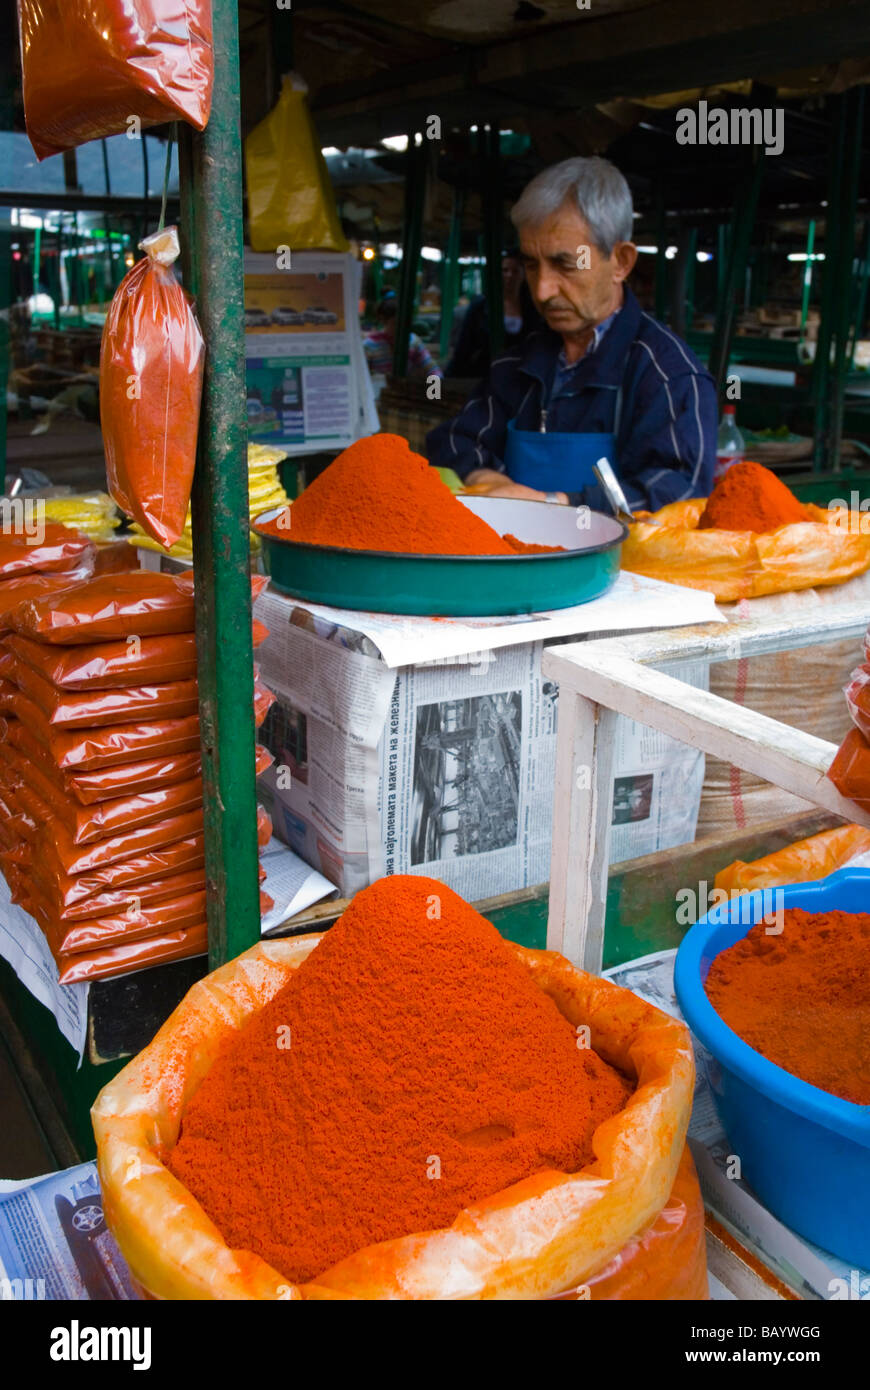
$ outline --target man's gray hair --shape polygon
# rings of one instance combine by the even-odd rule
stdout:
[[[624,175],[610,161],[596,156],[566,159],[541,172],[526,187],[511,212],[511,220],[516,228],[539,225],[560,210],[567,201],[575,205],[586,222],[594,244],[606,257],[611,254],[617,241],[631,241],[633,229],[633,206],[631,193]]]

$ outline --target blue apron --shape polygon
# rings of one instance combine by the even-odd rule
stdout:
[[[513,481],[541,491],[575,493],[597,483],[592,467],[602,456],[606,457],[616,472],[615,443],[622,403],[621,387],[615,394],[614,427],[613,432],[548,432],[517,429],[513,420],[508,422],[504,463],[508,477]]]

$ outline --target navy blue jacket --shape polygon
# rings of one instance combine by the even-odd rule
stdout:
[[[539,430],[542,408],[547,407],[547,430],[569,432],[614,432],[619,397],[615,467],[632,510],[654,510],[673,501],[710,495],[715,460],[718,410],[714,381],[688,347],[675,335],[642,310],[632,292],[626,286],[623,305],[596,348],[579,361],[566,393],[549,400],[562,338],[548,327],[530,335],[521,349],[499,357],[460,414],[427,434],[427,452],[431,465],[453,468],[461,478],[479,467],[503,471],[507,421],[515,420],[517,429]],[[597,484],[569,499],[609,511]]]

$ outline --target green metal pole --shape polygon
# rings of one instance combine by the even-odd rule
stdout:
[[[481,144],[482,162],[481,197],[485,262],[484,280],[491,361],[497,357],[504,345],[504,292],[501,266],[503,227],[500,148],[500,135],[496,124],[478,132]]]
[[[655,264],[655,316],[661,323],[666,317],[667,270],[666,251],[667,235],[665,221],[665,211],[663,190],[660,185],[656,191],[656,240],[657,250]]]
[[[181,127],[180,165],[188,286],[193,291],[207,348],[197,464],[192,500],[199,690],[204,799],[210,966],[215,967],[254,944],[260,936],[254,749],[253,686],[243,312],[242,182],[239,98],[238,18],[236,0],[213,0],[215,69],[214,96],[209,124],[203,134]]]
[[[0,314],[0,494],[5,490],[7,446],[7,386],[10,364],[10,331],[8,314]],[[0,301],[4,307],[12,303],[11,256],[12,226],[10,209],[5,208],[0,211],[0,293],[2,297]]]
[[[829,455],[828,429],[830,418],[829,386],[831,371],[831,352],[835,336],[843,172],[845,157],[845,128],[842,103],[835,110],[831,130],[831,142],[824,245],[825,262],[822,274],[820,322],[811,385],[811,398],[813,405],[813,472],[824,471]]]
[[[848,351],[853,300],[855,293],[854,270],[857,201],[861,170],[864,103],[863,87],[853,87],[842,98],[846,159],[838,252],[837,313],[835,321],[835,353],[831,386],[831,403],[829,423],[829,455],[831,469],[839,472],[846,381],[851,365],[851,356]]]
[[[453,192],[453,204],[447,248],[443,265],[441,316],[440,333],[440,356],[442,364],[447,361],[453,317],[458,297],[460,272],[459,258],[461,251],[462,226],[465,198],[465,189],[456,185]]]
[[[416,146],[414,133],[409,131],[406,161],[406,174],[403,231],[403,255],[400,269],[398,301],[395,323],[393,374],[397,379],[407,375],[410,336],[416,297],[416,281],[422,243],[423,206],[425,197],[426,141]]]
[[[800,328],[799,341],[803,342],[807,320],[811,293],[816,224],[815,218],[810,218],[808,226],[806,249],[806,258],[803,279]]]
[[[766,155],[757,148],[752,155],[752,164],[736,197],[729,239],[726,264],[720,284],[716,317],[708,363],[708,367],[716,382],[717,392],[721,392],[728,369],[734,324],[737,287],[744,276],[759,194],[764,173]]]

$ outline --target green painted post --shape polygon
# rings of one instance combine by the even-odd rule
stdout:
[[[708,362],[708,367],[716,382],[717,391],[721,393],[728,370],[734,325],[737,288],[744,276],[759,194],[764,173],[766,156],[756,148],[742,187],[737,193],[728,242],[727,260],[719,285],[716,320],[713,332]]]
[[[811,293],[816,224],[815,218],[810,218],[808,226],[806,249],[806,258],[803,279],[800,328],[800,342],[802,343],[804,339]]]
[[[864,107],[864,93],[862,87],[853,87],[842,98],[842,116],[845,132],[846,165],[844,172],[843,201],[840,214],[840,233],[838,250],[837,311],[835,322],[835,351],[831,387],[829,426],[829,460],[832,471],[839,471],[846,380],[851,367],[851,355],[849,348],[851,315],[855,293],[854,269],[857,200],[861,174]]]
[[[829,455],[828,429],[830,418],[829,388],[831,372],[831,351],[835,335],[840,234],[840,224],[845,148],[845,127],[841,103],[835,111],[831,129],[831,145],[829,157],[829,178],[825,224],[824,251],[825,259],[822,274],[820,321],[811,384],[811,398],[813,406],[813,472],[823,472]]]
[[[201,135],[184,125],[180,139],[180,163],[187,284],[194,294],[206,345],[205,375],[197,461],[192,500],[199,688],[204,795],[210,967],[214,968],[254,944],[260,933],[254,756],[253,675],[249,549],[243,309],[242,191],[237,10],[235,0],[213,0],[215,67],[214,96],[209,124]]]
[[[403,254],[400,270],[398,299],[395,323],[393,374],[397,379],[407,376],[409,344],[416,298],[416,281],[422,243],[423,208],[425,197],[426,163],[427,152],[425,140],[416,146],[414,131],[409,131],[406,158],[406,174],[403,231]]]
[[[478,131],[482,158],[481,196],[482,200],[484,250],[485,257],[484,276],[490,354],[491,360],[497,357],[504,345],[504,292],[501,265],[502,261],[503,215],[501,176],[500,133],[497,125],[493,124],[487,129]]]
[[[443,264],[440,336],[440,355],[442,367],[448,357],[453,317],[458,297],[460,274],[459,258],[461,250],[462,225],[465,200],[465,189],[457,185],[453,191],[453,203],[447,248]]]

